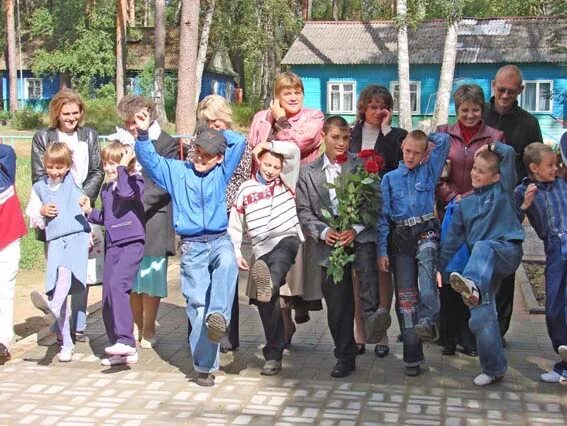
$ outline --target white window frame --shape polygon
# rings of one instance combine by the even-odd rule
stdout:
[[[339,81],[333,80],[327,81],[327,112],[330,114],[344,114],[351,115],[356,114],[356,106],[357,100],[356,93],[357,93],[355,80],[343,80]],[[340,106],[338,110],[332,110],[331,93],[331,87],[334,85],[339,85],[339,102]],[[353,89],[352,90],[352,109],[350,110],[346,109],[344,105],[344,94],[347,92],[343,90],[345,85],[352,85]]]
[[[134,94],[136,85],[136,78],[134,77],[126,77],[126,93],[129,94]]]
[[[550,109],[546,110],[541,109],[539,104],[540,98],[540,84],[550,84],[550,94],[553,94],[553,80],[524,80],[523,83],[524,88],[522,92],[518,97],[518,103],[522,108],[531,113],[551,113],[553,110],[553,101],[551,98],[549,103]],[[522,97],[526,89],[525,88],[527,84],[533,84],[536,84],[536,110],[530,110],[524,107],[523,101]]]
[[[40,78],[32,77],[34,78],[24,78],[25,98],[26,99],[42,99],[43,95],[43,80]],[[39,96],[30,97],[30,82],[39,82]]]
[[[416,110],[412,110],[412,115],[420,115],[421,107],[421,81],[410,80],[409,85],[410,83],[410,101],[411,99],[411,85],[415,83],[416,87],[415,93],[416,95]],[[390,81],[390,92],[392,95],[394,102],[394,108],[396,103],[396,92],[395,87],[399,85],[399,81]],[[394,109],[392,113],[398,114],[399,110]]]

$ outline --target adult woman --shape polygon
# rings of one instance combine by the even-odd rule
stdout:
[[[360,93],[357,103],[357,120],[351,131],[349,152],[357,153],[363,150],[371,149],[378,153],[384,160],[384,169],[380,171],[381,176],[395,169],[402,158],[401,143],[407,134],[406,130],[391,126],[393,103],[392,95],[385,87],[377,85],[369,85]],[[393,295],[392,278],[390,273],[379,272],[379,312],[389,314]],[[355,315],[356,331],[355,336],[359,349],[359,353],[363,353],[365,349],[364,343],[365,337],[363,332],[364,328],[359,309],[359,283],[356,278],[353,282],[355,293]],[[383,357],[389,353],[389,345],[387,332],[374,348],[376,356]]]
[[[197,111],[197,117],[200,126],[204,126],[218,130],[226,130],[232,128],[233,121],[231,108],[226,99],[218,95],[208,95],[199,104]],[[244,154],[227,187],[226,194],[226,202],[227,214],[229,213],[237,195],[240,185],[249,178],[251,171],[251,150],[249,145]],[[239,311],[238,286],[232,306],[231,317],[231,321],[227,330],[221,341],[220,348],[221,352],[234,351],[239,347]],[[190,145],[187,157],[191,158],[193,149],[193,145]]]
[[[73,155],[73,164],[71,171],[75,182],[91,200],[93,204],[98,196],[104,177],[97,132],[93,129],[82,126],[85,116],[85,105],[80,96],[72,90],[65,88],[56,93],[49,105],[49,127],[38,131],[32,139],[31,159],[32,183],[34,183],[46,175],[43,159],[47,147],[54,142],[61,142],[66,143]],[[72,294],[71,299],[72,319],[71,317],[71,329],[77,341],[85,341],[87,293]],[[40,234],[39,239],[43,239]]]
[[[156,343],[156,319],[161,299],[167,296],[167,278],[168,256],[175,255],[175,233],[173,229],[171,199],[168,193],[157,186],[149,176],[146,171],[142,169],[142,175],[144,179],[144,192],[142,200],[144,206],[146,226],[146,240],[143,257],[136,281],[130,295],[130,300],[134,321],[138,331],[137,338],[140,342],[140,347],[144,349],[152,348]],[[137,134],[137,130],[134,118],[136,114],[143,110],[148,111],[152,123],[148,129],[150,138],[158,154],[168,158],[178,158],[178,146],[177,141],[161,129],[155,118],[154,103],[140,96],[126,96],[119,103],[117,111],[128,133],[125,138],[117,138],[123,142],[133,143]]]
[[[301,156],[301,164],[306,164],[316,159],[319,155],[319,147],[321,143],[321,133],[324,120],[323,114],[319,111],[303,107],[304,95],[304,89],[302,81],[295,73],[285,72],[276,77],[274,91],[274,98],[270,103],[269,109],[256,113],[252,122],[249,134],[249,143],[252,148],[262,142],[274,140],[291,141],[299,147]],[[304,255],[302,251],[308,251],[309,247],[300,247],[295,264],[288,275],[287,286],[280,288],[282,317],[285,330],[286,341],[289,343],[295,330],[295,326],[291,319],[291,296],[301,296],[293,299],[296,310],[295,320],[298,324],[309,320],[308,310],[309,302],[313,301],[312,309],[319,308],[322,295],[319,286],[313,285],[304,287],[304,283],[316,282],[305,275],[309,268],[304,271],[302,259]],[[253,173],[257,171],[257,166],[253,163]]]
[[[485,102],[483,89],[476,84],[466,84],[460,86],[453,95],[458,122],[450,126],[446,125],[440,126],[437,130],[448,134],[451,139],[451,146],[448,157],[446,175],[438,185],[436,190],[439,212],[443,213],[448,203],[454,199],[458,201],[462,195],[472,190],[472,186],[470,173],[474,162],[474,154],[481,146],[498,141],[504,141],[504,133],[483,123],[482,116]],[[464,354],[476,356],[476,341],[468,327],[468,321],[470,317],[469,309],[465,306],[461,298],[448,284],[444,284],[440,292],[441,309],[440,314],[440,343],[443,347],[442,354],[451,356],[455,353],[457,342],[462,345]]]

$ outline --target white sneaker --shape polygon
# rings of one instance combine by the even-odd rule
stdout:
[[[562,376],[556,372],[554,371],[549,371],[551,372],[544,373],[540,375],[540,378],[542,382],[549,383],[559,383],[561,380]]]
[[[139,345],[142,349],[149,349],[153,348],[156,344],[157,342],[155,337],[153,338],[148,338],[142,337]]]
[[[58,361],[61,362],[68,362],[72,361],[74,352],[74,348],[66,348],[62,347],[58,355]]]
[[[563,362],[567,362],[567,345],[562,345],[558,347],[558,353],[560,357]]]
[[[484,373],[482,373],[476,377],[473,381],[474,384],[478,386],[486,386],[499,381],[505,376],[498,376],[500,377],[492,376],[488,375]]]
[[[110,366],[128,364],[134,364],[138,362],[138,355],[136,352],[135,354],[126,356],[115,355],[105,358],[101,360],[101,365],[106,366]]]
[[[105,348],[105,352],[109,355],[118,355],[123,356],[134,355],[136,352],[136,348],[122,343],[116,343],[113,345]]]

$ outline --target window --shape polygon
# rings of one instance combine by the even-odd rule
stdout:
[[[410,96],[411,110],[412,114],[419,114],[420,112],[421,96],[420,81],[410,81]],[[399,112],[399,86],[398,81],[390,81],[390,91],[392,94],[394,101],[394,106],[393,110],[395,114]]]
[[[553,81],[549,80],[539,80],[537,81],[524,81],[524,89],[518,100],[520,106],[524,109],[530,112],[552,112],[552,103]]]
[[[212,94],[216,94],[215,95],[219,94],[220,86],[219,82],[216,80],[212,80],[211,82],[211,86]]]
[[[25,83],[26,99],[42,99],[42,79],[38,78],[26,78]]]
[[[355,104],[356,82],[352,81],[346,82],[328,82],[327,87],[327,111],[331,114],[356,114]]]
[[[233,90],[232,84],[230,81],[226,81],[228,82],[225,82],[225,98],[230,102],[232,102]]]
[[[135,94],[136,84],[135,78],[133,77],[127,77],[126,80],[126,93],[129,94]]]

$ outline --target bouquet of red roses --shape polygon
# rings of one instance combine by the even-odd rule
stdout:
[[[384,159],[373,150],[364,150],[358,153],[358,158],[362,161],[362,165],[357,166],[351,173],[341,173],[335,180],[333,184],[327,184],[327,188],[331,188],[335,190],[338,203],[338,213],[336,217],[326,209],[322,209],[322,213],[332,228],[340,232],[352,229],[354,225],[372,226],[376,224],[378,212],[379,192],[379,186],[380,178],[378,174],[384,165]],[[344,246],[337,241],[329,257],[329,266],[327,270],[327,275],[332,276],[335,283],[339,283],[343,278],[345,266],[354,260],[354,256],[349,249],[354,243]],[[337,164],[344,164],[348,159],[347,154],[342,154],[336,157]]]

